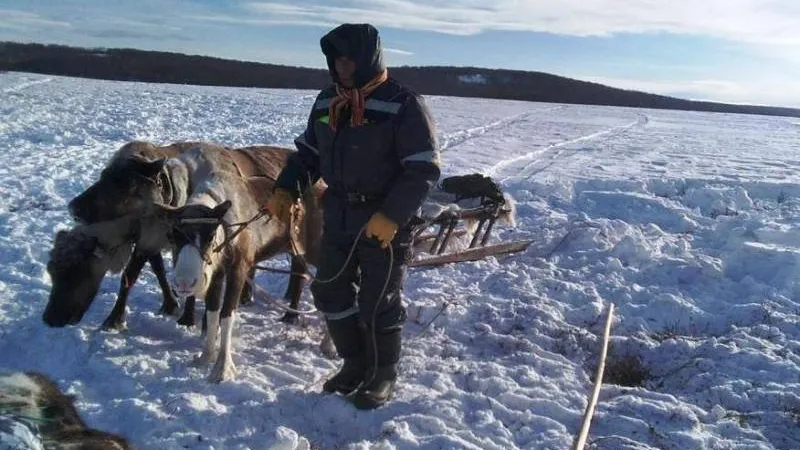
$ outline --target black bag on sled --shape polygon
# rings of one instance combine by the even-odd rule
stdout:
[[[501,204],[505,203],[505,199],[501,190],[497,183],[490,178],[481,174],[476,173],[465,175],[453,176],[445,178],[440,182],[441,190],[455,195],[457,200],[469,198],[484,198],[483,202],[489,201]]]

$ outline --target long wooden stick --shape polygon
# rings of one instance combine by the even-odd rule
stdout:
[[[606,321],[600,358],[596,372],[594,388],[590,399],[585,411],[582,426],[579,434],[574,442],[573,450],[583,450],[587,439],[591,421],[593,417],[600,391],[607,353],[610,331],[614,307],[614,303],[609,303],[608,313]]]

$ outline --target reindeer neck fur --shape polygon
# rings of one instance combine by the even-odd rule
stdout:
[[[81,235],[96,237],[99,248],[98,257],[103,261],[109,271],[116,273],[122,270],[130,257],[133,245],[140,231],[140,219],[135,215],[128,215],[114,220],[86,225],[80,225],[69,232],[75,235]]]
[[[77,240],[82,235],[96,238],[99,248],[96,254],[104,263],[110,271],[115,273],[121,271],[129,259],[135,244],[137,250],[147,253],[155,253],[169,246],[169,223],[163,218],[151,211],[147,211],[143,213],[131,214],[113,220],[89,224],[80,225],[68,232]]]
[[[137,237],[135,242],[137,251],[145,253],[154,254],[159,253],[161,250],[169,247],[170,243],[169,235],[171,226],[167,219],[154,212],[149,212],[138,217],[138,224]]]
[[[170,195],[164,195],[164,203],[174,207],[179,207],[185,204],[190,196],[198,190],[198,184],[210,179],[217,170],[216,161],[226,148],[218,145],[198,142],[185,142],[171,145],[177,149],[176,153],[165,162],[165,174],[168,180],[168,186],[171,190]]]

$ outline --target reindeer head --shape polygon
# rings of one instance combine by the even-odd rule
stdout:
[[[86,226],[79,226],[71,230],[58,232],[47,265],[47,271],[51,279],[52,286],[48,302],[43,315],[43,320],[48,326],[57,327],[78,323],[91,305],[98,291],[106,271],[120,271],[132,252],[132,243],[123,240],[116,246],[105,246],[101,239]]]
[[[71,213],[75,220],[82,223],[93,223],[113,219],[142,210],[154,202],[163,203],[169,203],[172,189],[169,178],[163,170],[167,159],[159,159],[150,161],[135,157],[130,157],[115,162],[103,170],[99,179],[82,193],[73,199],[68,206]]]
[[[191,204],[178,208],[172,208],[167,211],[167,215],[172,227],[172,237],[175,251],[174,268],[174,287],[177,294],[181,296],[188,296],[193,295],[200,298],[204,298],[214,270],[222,264],[223,250],[219,247],[224,243],[226,234],[223,219],[231,206],[231,202],[227,200],[213,208],[202,204]]]

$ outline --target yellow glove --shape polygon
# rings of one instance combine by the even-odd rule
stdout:
[[[381,248],[387,248],[394,237],[398,229],[398,225],[396,223],[380,212],[376,212],[370,219],[367,224],[365,232],[367,237],[370,238],[375,237],[381,244]]]
[[[294,202],[294,196],[289,191],[277,187],[267,201],[266,207],[270,214],[276,218],[281,222],[288,223],[290,215],[291,208]]]

